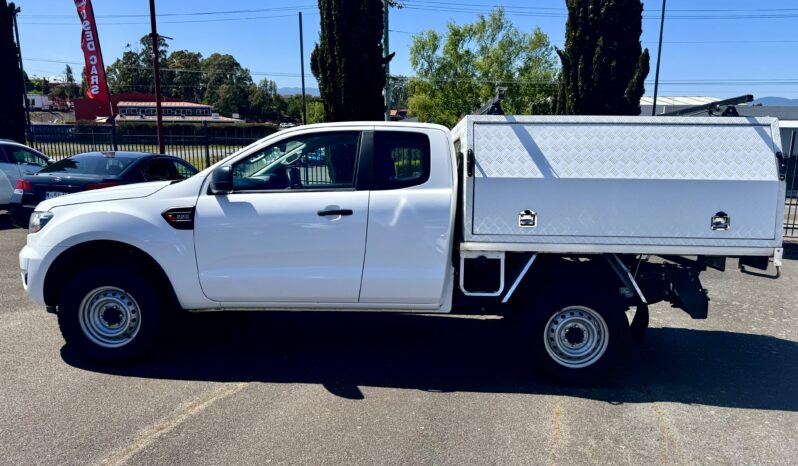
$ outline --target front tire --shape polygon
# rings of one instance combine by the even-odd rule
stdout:
[[[535,313],[531,330],[531,342],[543,368],[556,379],[573,384],[586,384],[595,382],[604,378],[615,368],[628,347],[630,335],[629,324],[623,304],[611,299],[601,299],[579,296],[571,298],[563,298],[551,300]]]
[[[145,274],[136,272],[136,268],[129,269],[121,264],[117,266],[94,266],[80,273],[65,286],[58,307],[58,319],[61,332],[68,346],[82,356],[99,361],[116,362],[128,361],[143,356],[153,349],[159,339],[161,329],[163,306],[158,296],[158,287],[145,278]]]

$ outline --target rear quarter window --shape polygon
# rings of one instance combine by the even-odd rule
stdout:
[[[391,131],[377,131],[374,138],[374,161],[372,171],[373,189],[378,190],[399,189],[423,184],[429,179],[430,171],[430,144],[429,137],[422,133]]]

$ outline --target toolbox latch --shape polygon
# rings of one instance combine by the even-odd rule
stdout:
[[[529,210],[524,210],[519,213],[518,220],[518,226],[522,228],[528,228],[537,226],[537,215],[535,211]]]

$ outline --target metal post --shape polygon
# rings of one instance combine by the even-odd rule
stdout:
[[[210,158],[209,137],[208,122],[203,120],[204,139],[205,153],[205,167],[203,168],[207,168],[211,165]]]
[[[32,145],[35,141],[30,118],[30,104],[27,97],[27,88],[25,80],[25,75],[23,67],[23,62],[21,52],[21,46],[19,36],[17,18],[17,13],[19,10],[15,5],[12,12],[12,20],[14,28],[18,59],[21,76],[20,77],[22,81],[23,95],[26,113],[26,138]]]
[[[389,62],[387,58],[389,54],[389,4],[388,0],[383,0],[384,8],[384,35],[383,39],[384,57],[386,58],[385,67],[385,91],[384,89],[385,97],[385,121],[390,121],[391,105],[391,90],[390,73]]]
[[[665,12],[666,4],[666,0],[663,0],[662,5],[661,21],[659,39],[658,51],[656,68],[655,81],[655,85],[652,106],[652,116],[656,116],[656,111],[658,90],[660,67],[662,47],[664,24]]]
[[[161,94],[159,70],[159,38],[156,27],[155,0],[149,0],[150,9],[151,29],[151,35],[153,47],[153,62],[154,82],[156,98],[156,111],[157,133],[159,153],[165,153],[165,143],[163,129],[161,102]]]
[[[307,126],[307,104],[306,99],[305,80],[304,61],[303,30],[302,13],[300,10],[299,15],[299,29],[300,51],[301,76],[302,90],[303,116],[303,124]]]
[[[118,151],[118,145],[116,135],[117,128],[116,123],[115,116],[113,112],[113,104],[111,104],[111,115],[110,119],[111,121],[111,140],[113,151]]]

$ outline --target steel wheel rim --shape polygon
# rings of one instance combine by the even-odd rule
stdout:
[[[606,322],[595,310],[582,306],[569,306],[562,309],[551,317],[545,326],[543,338],[546,351],[555,362],[562,366],[573,369],[583,368],[592,365],[602,357],[606,352],[609,340],[608,328]]]
[[[116,348],[126,345],[136,337],[140,328],[141,318],[139,307],[133,296],[118,287],[104,286],[95,289],[86,294],[79,308],[79,322],[84,335],[93,343],[106,348]]]

